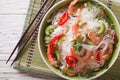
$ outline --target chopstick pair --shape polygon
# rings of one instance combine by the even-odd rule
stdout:
[[[24,42],[19,49],[17,56],[16,56],[11,65],[12,66],[16,59],[17,59],[21,52],[25,47],[28,42],[31,38],[32,36],[39,26],[43,18],[49,9],[52,7],[56,0],[51,0],[50,4],[46,10],[40,18],[35,24],[36,24],[31,32],[27,38]],[[6,64],[7,64],[16,50],[20,44],[20,43],[24,37],[25,37],[27,33],[30,29],[32,25],[35,21],[37,18],[38,17],[39,17],[40,12],[41,14],[42,8],[43,10],[46,4],[47,4],[48,0],[44,0],[43,4],[41,6],[36,15],[31,22],[26,30],[21,37],[17,44],[13,50],[11,54],[6,62]]]

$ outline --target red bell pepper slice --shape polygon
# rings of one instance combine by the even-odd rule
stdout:
[[[102,52],[101,50],[98,50],[96,54],[96,58],[98,64],[99,63],[101,62]]]
[[[66,56],[66,61],[69,66],[75,68],[73,67],[77,67],[76,66],[77,59],[73,56]]]
[[[66,13],[63,13],[58,22],[58,25],[61,26],[67,22],[68,18],[68,12],[64,12]]]

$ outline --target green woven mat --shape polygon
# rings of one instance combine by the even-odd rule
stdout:
[[[32,38],[26,46],[22,53],[23,53],[23,54],[19,56],[19,57],[15,62],[14,67],[13,65],[14,69],[16,69],[27,72],[34,74],[38,76],[43,77],[47,79],[50,78],[48,79],[55,80],[62,80],[60,79],[64,80],[63,79],[54,74],[44,63],[43,60],[42,60],[38,50],[37,42],[37,38],[38,30],[36,30],[36,31]],[[108,72],[96,79],[94,80],[120,80],[120,55],[116,62]],[[35,15],[39,8],[42,2],[42,0],[31,0],[30,3],[27,17],[26,18],[25,24],[23,32],[24,32],[27,27],[32,19]],[[120,23],[120,9],[119,11],[120,7],[120,2],[115,1],[115,0],[109,3],[107,3],[111,0],[99,0],[101,1],[105,4],[108,5],[109,5],[109,6],[115,14],[117,17]],[[21,45],[24,41],[25,39],[25,37],[21,43]],[[34,23],[31,28],[31,30],[34,26]],[[28,36],[30,32],[29,30],[28,34]],[[61,0],[57,0],[59,1]]]

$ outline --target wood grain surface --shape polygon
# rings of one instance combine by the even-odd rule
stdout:
[[[41,78],[33,77],[32,75],[22,72],[16,70],[11,67],[10,68],[10,64],[16,55],[16,54],[14,55],[8,64],[6,64],[6,60],[7,60],[11,52],[15,46],[18,41],[20,37],[22,32],[25,19],[30,0],[0,0],[0,80],[45,80]]]

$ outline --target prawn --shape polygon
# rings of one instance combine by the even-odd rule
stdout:
[[[78,15],[77,20],[73,26],[72,29],[73,35],[76,36],[79,34],[78,31],[79,26],[78,23],[80,20],[80,15],[79,17]]]
[[[50,53],[50,46],[48,46],[47,55],[48,59],[51,64],[52,65],[56,67],[57,67],[57,60],[56,62],[55,57],[54,59]]]
[[[73,35],[76,36],[78,35],[78,28],[79,28],[78,24],[75,23],[72,28]]]
[[[106,61],[107,60],[109,59],[109,53],[110,55],[113,51],[113,43],[111,41],[108,46],[108,48],[102,57],[102,59]]]
[[[73,15],[73,7],[78,1],[79,0],[75,0],[73,1],[72,1],[68,7],[68,13],[69,15]]]
[[[77,59],[80,63],[84,63],[91,59],[91,57],[92,57],[94,52],[92,51],[87,51],[86,55],[83,57],[81,57],[78,55],[77,54],[74,50],[75,49],[71,48],[71,54],[77,58]]]
[[[86,32],[87,32],[89,38],[96,44],[98,44],[102,39],[103,38],[97,37],[95,36],[90,29],[87,28]]]

